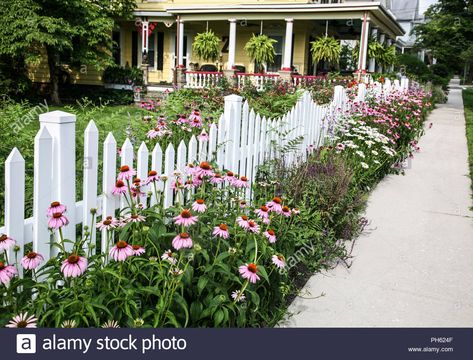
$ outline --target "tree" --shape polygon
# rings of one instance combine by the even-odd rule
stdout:
[[[418,47],[430,50],[432,54],[440,63],[447,64],[458,72],[463,69],[465,62],[461,56],[462,52],[473,44],[473,0],[439,0],[436,4],[429,7],[425,14],[427,20],[425,23],[416,25],[412,32],[417,36],[416,43]]]
[[[46,55],[50,74],[51,94],[51,101],[59,104],[59,75],[61,62],[65,62],[74,67],[94,67],[98,70],[102,70],[113,63],[112,52],[113,41],[111,35],[116,19],[130,17],[135,6],[135,0],[92,0],[88,1],[80,0],[17,0],[2,2],[0,9],[0,54],[12,57],[23,56],[28,64],[38,63],[42,57]]]

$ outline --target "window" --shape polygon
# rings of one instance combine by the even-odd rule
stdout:
[[[163,70],[164,58],[164,32],[158,32],[157,35],[157,70]]]
[[[153,33],[148,37],[148,64],[150,69],[154,69],[155,61],[155,45],[156,35],[157,34]]]
[[[268,64],[267,69],[268,72],[278,72],[281,68],[282,64],[283,44],[283,37],[281,36],[268,36],[272,39],[276,40],[277,42],[273,44],[274,46],[275,52],[276,54],[274,58],[274,63],[272,64]]]
[[[138,33],[137,31],[133,31],[132,34],[132,67],[137,67],[138,65]]]
[[[112,34],[113,44],[112,55],[114,60],[117,65],[119,65],[121,64],[121,60],[120,37],[120,31],[113,31]]]

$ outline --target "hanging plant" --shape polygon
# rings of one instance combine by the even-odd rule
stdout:
[[[250,59],[260,65],[268,63],[270,64],[274,63],[275,54],[274,44],[278,41],[272,39],[265,35],[255,35],[253,34],[251,39],[247,42],[244,48]]]
[[[326,36],[324,37],[320,37],[311,43],[311,54],[314,62],[317,63],[322,60],[334,64],[338,64],[339,62],[341,51],[341,46],[340,41],[332,37]]]
[[[383,52],[379,60],[380,64],[383,66],[388,66],[394,64],[396,61],[396,49],[394,45],[390,45],[392,46],[383,47]]]
[[[377,41],[376,39],[372,38],[370,38],[368,42],[368,49],[367,56],[369,59],[373,59],[377,62],[381,61],[382,58],[385,51],[385,49],[382,44]],[[358,59],[360,49],[360,45],[359,41],[358,41],[352,51],[352,56],[357,59]]]
[[[197,34],[193,42],[193,51],[197,56],[205,61],[211,61],[213,62],[217,60],[220,52],[220,38],[211,31],[207,31],[202,33]]]

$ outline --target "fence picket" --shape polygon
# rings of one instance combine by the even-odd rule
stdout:
[[[161,147],[158,142],[154,148],[152,152],[151,170],[153,170],[157,172],[158,176],[162,176],[162,171],[163,155]],[[151,205],[155,205],[157,202],[157,196],[156,192],[158,191],[159,192],[163,191],[163,182],[159,181],[157,186],[152,186],[151,189],[152,193],[151,200]]]
[[[218,135],[218,130],[216,124],[212,124],[210,127],[209,134],[209,146],[208,150],[207,159],[205,160],[211,161],[216,160],[217,139]]]
[[[124,143],[121,149],[121,166],[125,166],[125,165],[129,166],[130,169],[133,168],[134,153],[133,146],[131,142],[128,137]],[[122,210],[124,209],[128,206],[126,201],[123,196],[122,198],[120,207]]]
[[[92,216],[91,209],[97,209],[97,195],[98,173],[98,146],[99,134],[98,129],[93,120],[91,120],[86,128],[84,132],[84,151],[83,174],[83,202],[82,233],[84,238],[86,231],[86,226],[90,235],[89,240],[89,244],[85,243],[84,248],[86,254],[90,244],[95,245],[96,233],[94,228],[95,224],[91,222],[96,217]]]
[[[20,254],[24,253],[24,220],[25,198],[25,161],[16,146],[8,156],[5,162],[5,233],[10,237],[15,240],[20,249]],[[13,248],[10,248],[7,254],[9,263],[13,264],[15,260],[15,253]],[[22,276],[22,266],[16,263],[20,276]]]
[[[104,142],[103,149],[103,162],[102,187],[103,191],[102,206],[102,219],[105,219],[108,215],[114,217],[117,203],[117,198],[112,193],[114,187],[116,182],[117,145],[117,144],[112,132],[109,132]],[[108,240],[111,235],[107,229],[102,231],[101,245],[102,253],[108,253],[110,244],[108,244]]]
[[[149,152],[148,148],[144,142],[142,142],[138,150],[137,157],[137,176],[141,181],[141,190],[146,194],[149,190],[149,186],[144,184],[148,174]],[[146,195],[145,195],[140,197],[140,203],[145,207],[147,206],[146,201]]]
[[[39,131],[35,137],[34,144],[34,180],[33,203],[33,216],[34,220],[33,227],[33,251],[42,254],[46,263],[51,256],[50,237],[50,233],[48,229],[48,220],[46,214],[51,201],[51,187],[52,167],[50,159],[52,158],[52,138],[47,129],[43,126]]]
[[[164,172],[167,177],[166,183],[164,187],[164,208],[166,209],[172,206],[173,202],[173,191],[171,187],[171,184],[174,178],[175,160],[175,151],[173,145],[170,143],[167,147],[165,153]]]

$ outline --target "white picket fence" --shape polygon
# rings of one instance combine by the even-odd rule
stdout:
[[[217,124],[210,126],[208,142],[199,141],[193,136],[187,144],[182,140],[176,150],[171,143],[165,150],[158,144],[151,150],[143,143],[135,150],[129,138],[123,143],[120,156],[117,155],[117,143],[112,133],[108,134],[103,144],[102,171],[102,188],[98,195],[99,132],[94,121],[90,121],[84,133],[83,199],[76,202],[76,133],[75,128],[76,116],[62,111],[54,111],[40,115],[40,129],[34,140],[34,172],[33,217],[24,219],[25,199],[25,161],[17,148],[13,149],[5,163],[5,224],[0,231],[15,239],[23,252],[24,245],[33,242],[33,249],[47,258],[54,256],[55,251],[50,245],[51,237],[47,222],[46,212],[52,201],[59,201],[68,207],[67,216],[71,224],[63,228],[64,238],[75,239],[77,224],[92,226],[92,237],[96,236],[95,226],[92,222],[91,208],[97,209],[97,217],[115,215],[116,210],[124,207],[112,193],[115,183],[118,166],[127,165],[136,169],[138,178],[146,180],[149,169],[165,175],[170,179],[158,190],[163,191],[165,207],[170,207],[175,199],[170,184],[175,172],[184,173],[187,164],[196,161],[215,161],[220,169],[228,169],[254,182],[258,166],[268,159],[280,155],[278,148],[287,145],[296,138],[302,139],[293,150],[284,156],[289,164],[306,157],[308,147],[317,148],[324,143],[329,120],[349,107],[349,102],[345,89],[337,85],[332,103],[318,106],[307,91],[286,115],[276,119],[269,119],[256,114],[239,95],[230,95],[225,98],[225,109]],[[397,80],[392,87],[389,80],[383,85],[373,83],[373,89],[380,95],[408,88],[408,80],[403,80],[401,85]],[[357,101],[363,101],[366,93],[366,86],[360,83]],[[106,252],[106,232],[103,233],[101,251]],[[251,190],[247,188],[246,197],[251,198]],[[9,258],[14,260],[14,253],[10,251]],[[155,203],[155,196],[151,196],[151,204]]]

